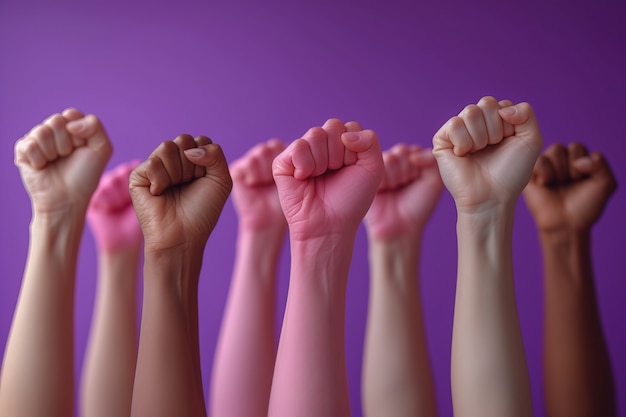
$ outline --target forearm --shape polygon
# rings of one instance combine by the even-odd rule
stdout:
[[[144,269],[144,292],[141,327],[131,415],[136,416],[165,416],[178,415],[199,416],[204,415],[204,410],[199,410],[195,374],[191,330],[188,315],[188,299],[192,287],[197,285],[202,258],[202,251],[193,251],[182,248],[165,254],[157,254],[146,251]]]
[[[292,264],[288,297],[276,362],[269,409],[269,416],[299,415],[304,416],[348,416],[350,412],[345,357],[345,303],[347,279],[352,253],[354,236],[340,235],[310,242],[291,241]]]
[[[363,395],[364,415],[369,416],[436,416],[436,404],[419,288],[419,269],[420,237],[406,236],[391,240],[378,240],[370,236],[369,258],[370,262],[370,290],[363,370]]]
[[[592,267],[591,250],[591,230],[583,231],[564,231],[540,234],[544,263],[545,317],[544,338],[544,369],[546,404],[550,416],[579,416],[594,415],[611,416],[616,415],[614,384],[609,356],[603,331],[597,303]]]
[[[284,230],[267,229],[260,231],[239,230],[234,270],[215,356],[211,389],[211,414],[217,416],[267,416],[268,405],[276,352],[275,343],[275,287],[277,264],[284,236]]]
[[[99,269],[92,323],[83,370],[81,388],[81,408],[83,416],[129,416],[130,411],[137,353],[136,319],[137,315],[137,271],[139,259],[139,245],[134,248],[103,252],[99,260]]]
[[[458,275],[454,318],[452,352],[452,387],[455,416],[532,416],[532,403],[524,349],[517,312],[513,277],[512,240],[514,205],[492,209],[488,212],[473,214],[460,213],[457,222],[458,248]]]
[[[79,247],[84,224],[84,216],[77,213],[64,220],[58,221],[35,216],[30,227],[29,250],[27,263],[9,337],[7,342],[0,384],[0,416],[26,416],[35,415],[66,416],[71,415],[73,404],[73,354],[74,350],[73,329],[74,319],[73,315],[76,266]]]

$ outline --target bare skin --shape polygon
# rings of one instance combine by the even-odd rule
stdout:
[[[532,109],[527,103],[512,104],[508,101],[497,102],[493,97],[484,97],[475,105],[466,106],[459,115],[450,119],[433,137],[433,150],[444,183],[454,198],[457,210],[458,272],[452,343],[452,393],[454,413],[458,416],[532,416],[532,402],[528,372],[517,312],[513,277],[512,240],[514,211],[517,199],[530,178],[533,167],[542,146],[542,137]]]
[[[345,125],[338,119],[330,119],[321,127],[312,128],[301,138],[293,142],[273,162],[273,172],[281,205],[289,227],[291,258],[290,283],[285,315],[281,332],[270,400],[268,416],[349,416],[350,409],[346,370],[344,333],[346,286],[356,232],[373,199],[383,177],[384,167],[379,143],[376,134],[370,130],[363,130],[358,123],[352,122]]]
[[[96,116],[83,114],[75,109],[67,109],[61,114],[54,114],[15,143],[15,161],[32,204],[28,257],[19,297],[6,347],[0,380],[0,416],[70,416],[73,411],[74,373],[74,295],[77,260],[88,204],[112,151],[112,146],[104,129]]]
[[[212,416],[267,417],[276,352],[275,329],[276,273],[279,256],[286,233],[287,224],[280,205],[272,171],[272,162],[277,155],[284,150],[284,146],[279,140],[269,140],[254,147],[243,156],[231,164],[230,169],[233,180],[233,202],[239,218],[236,259],[227,302],[214,360],[210,399]]]
[[[130,172],[138,165],[139,160],[122,164],[104,174],[91,200],[87,213],[87,220],[95,240],[98,253],[98,275],[94,309],[81,382],[81,415],[85,417],[98,416],[130,416],[137,352],[137,333],[136,329],[138,268],[142,239],[142,233],[133,207],[128,188]]]
[[[524,198],[537,226],[544,264],[544,392],[548,417],[608,416],[617,416],[614,382],[609,355],[602,327],[595,291],[592,257],[592,227],[597,222],[617,187],[617,182],[604,156],[598,152],[590,153],[581,143],[571,143],[567,147],[558,143],[551,146],[538,158],[531,180],[524,191]]]
[[[173,141],[164,142],[130,174],[130,193],[144,236],[144,293],[138,355],[131,416],[163,416],[182,415],[194,417],[206,415],[200,365],[198,326],[198,283],[206,242],[217,222],[232,187],[232,182],[225,157],[220,147],[204,136],[194,138],[188,135],[180,135]]]
[[[365,218],[369,244],[370,280],[370,295],[363,367],[362,392],[364,415],[368,417],[381,416],[437,416],[435,392],[431,366],[429,358],[419,285],[419,267],[421,243],[424,229],[438,202],[443,186],[435,160],[430,149],[400,144],[384,152],[385,176]]]

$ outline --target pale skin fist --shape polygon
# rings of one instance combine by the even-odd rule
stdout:
[[[372,204],[365,218],[365,223],[370,234],[374,237],[383,239],[404,236],[415,236],[422,232],[428,220],[434,211],[443,189],[443,185],[438,168],[431,149],[424,149],[418,146],[410,146],[403,144],[398,144],[383,153],[385,168],[385,175]]]
[[[243,156],[231,164],[230,169],[233,180],[233,202],[239,218],[240,227],[249,230],[276,229],[284,230],[286,226],[286,221],[279,202],[278,194],[272,173],[272,163],[275,157],[281,153],[285,148],[284,144],[275,138],[266,142],[257,145],[251,149]]]
[[[203,247],[216,224],[232,187],[232,182],[225,157],[220,147],[205,136],[194,137],[187,135],[180,135],[173,141],[165,141],[143,162],[131,172],[129,183],[130,194],[144,237],[146,252],[158,252],[180,247]]]
[[[530,179],[532,169],[542,147],[542,136],[533,110],[528,103],[519,103],[515,105],[509,101],[497,101],[492,97],[484,97],[475,105],[466,106],[459,115],[450,119],[433,137],[433,154],[437,161],[444,184],[451,193],[460,212],[474,212],[515,201]]]
[[[140,161],[136,160],[117,165],[113,170],[107,172],[103,175],[97,188],[91,199],[87,212],[87,220],[99,248],[106,251],[112,251],[120,249],[137,247],[141,242],[142,234],[129,193],[129,177],[132,170],[139,165]]]
[[[523,193],[525,201],[533,216],[539,230],[547,232],[569,230],[588,230],[600,217],[610,197],[617,188],[617,182],[604,156],[598,152],[590,153],[581,143],[571,143],[566,147],[560,144],[553,144],[538,158],[530,181]]]
[[[86,209],[90,199],[98,184],[101,175],[112,153],[112,145],[99,119],[93,115],[85,115],[76,109],[70,108],[59,114],[53,114],[42,123],[36,126],[15,144],[14,162],[19,169],[23,182],[32,202],[34,214],[62,214],[77,207],[82,210]]]
[[[294,141],[273,161],[273,174],[277,187],[282,208],[288,223],[292,240],[302,240],[331,235],[342,235],[355,232],[368,209],[384,175],[384,166],[378,138],[372,130],[363,130],[359,124],[353,121],[344,125],[339,119],[330,119],[321,127],[313,127],[301,138]]]

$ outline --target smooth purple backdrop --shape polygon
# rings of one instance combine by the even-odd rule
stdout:
[[[109,168],[133,158],[144,158],[162,141],[183,133],[208,135],[221,145],[230,161],[258,142],[275,136],[288,142],[331,117],[357,121],[377,131],[385,149],[400,141],[430,146],[432,135],[447,119],[485,95],[530,102],[536,110],[546,143],[578,141],[606,154],[621,185],[594,231],[594,256],[598,297],[615,373],[621,416],[626,413],[626,326],[624,321],[626,286],[625,152],[626,82],[626,3],[617,0],[520,2],[488,1],[413,2],[400,0],[368,1],[263,2],[251,0],[191,2],[114,1],[110,2],[39,2],[0,0],[0,244],[0,354],[4,348],[26,258],[30,205],[13,162],[13,144],[19,137],[50,114],[72,106],[101,117],[116,147]],[[441,416],[451,416],[449,364],[456,268],[455,211],[451,197],[445,193],[426,232],[423,249],[422,282],[429,341]],[[537,416],[543,416],[541,357],[542,301],[541,261],[533,221],[520,199],[514,239],[516,285]],[[200,287],[201,344],[205,390],[209,382],[215,344],[234,259],[236,216],[229,201],[208,245]],[[347,315],[347,354],[353,416],[360,416],[360,373],[368,290],[368,271],[365,233],[359,231],[349,284]],[[76,374],[80,371],[90,322],[96,270],[96,255],[92,236],[86,228],[78,271],[76,334]],[[279,321],[287,288],[288,255],[281,264]]]

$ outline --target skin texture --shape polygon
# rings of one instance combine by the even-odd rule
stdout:
[[[279,256],[287,230],[287,224],[280,205],[272,171],[272,162],[277,155],[284,150],[284,145],[278,140],[269,140],[254,147],[230,166],[233,183],[232,197],[239,221],[236,258],[229,294],[215,354],[210,397],[211,416],[267,417],[276,352],[275,327],[276,273]]]
[[[370,295],[364,355],[362,389],[364,415],[368,417],[383,416],[437,416],[435,391],[428,351],[419,285],[419,265],[421,244],[424,229],[438,202],[443,186],[435,160],[430,149],[399,144],[382,154],[385,164],[385,176],[365,218],[369,244],[370,280]]]
[[[356,232],[373,199],[383,177],[384,167],[379,143],[376,134],[370,130],[363,130],[355,121],[344,125],[339,119],[330,119],[321,127],[312,128],[301,138],[294,141],[273,162],[273,172],[281,205],[289,227],[291,258],[290,281],[285,315],[281,332],[270,400],[268,416],[349,416],[350,412],[346,370],[344,333],[346,286]]]
[[[492,97],[484,97],[475,105],[466,106],[459,115],[450,119],[433,137],[433,150],[445,185],[454,198],[457,210],[458,270],[451,358],[453,408],[456,416],[532,416],[532,403],[527,366],[517,311],[513,278],[512,241],[514,211],[517,199],[529,180],[534,165],[542,146],[542,137],[532,109],[527,103],[498,102]]]
[[[604,156],[597,152],[590,153],[581,143],[571,143],[567,147],[561,144],[551,145],[538,159],[530,182],[524,191],[524,198],[536,224],[543,257],[544,284],[544,393],[548,416],[617,416],[614,383],[610,360],[602,327],[595,290],[591,248],[592,226],[597,222],[617,187],[617,182]]]
[[[81,382],[81,415],[85,417],[95,416],[130,416],[137,353],[137,333],[136,329],[138,268],[142,239],[142,233],[133,207],[128,188],[130,173],[140,162],[132,161],[120,165],[103,175],[90,203],[87,213],[87,221],[96,243],[99,267],[94,309]]]
[[[32,204],[32,215],[27,262],[7,344],[0,379],[0,416],[69,416],[73,413],[74,309],[74,293],[77,258],[88,204],[112,151],[112,146],[97,116],[83,114],[75,109],[67,109],[62,113],[53,115],[35,127],[15,144],[15,161]]]
[[[198,331],[198,283],[206,242],[217,222],[232,187],[232,182],[225,157],[220,147],[204,136],[194,138],[188,135],[180,135],[173,141],[164,142],[142,163],[131,173],[129,189],[144,237],[144,291],[141,328],[131,416],[206,416],[201,374]]]

